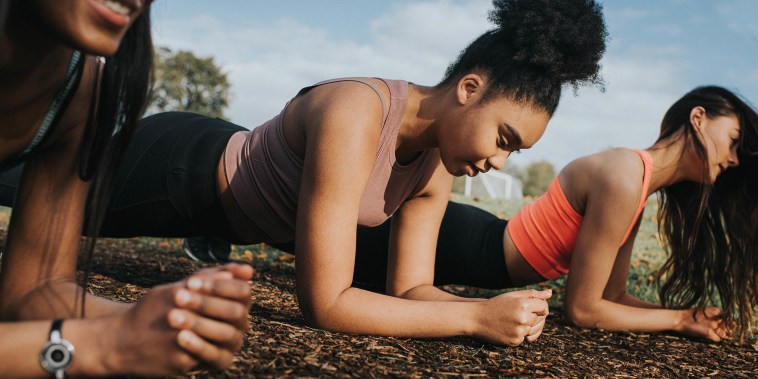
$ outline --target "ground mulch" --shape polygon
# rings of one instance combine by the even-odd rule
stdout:
[[[253,262],[256,269],[252,290],[255,301],[250,313],[252,328],[234,366],[223,372],[198,370],[179,377],[186,378],[272,378],[297,377],[375,378],[388,377],[429,378],[556,377],[684,377],[758,378],[758,344],[754,338],[741,346],[733,342],[711,343],[664,333],[611,332],[576,328],[568,324],[558,309],[553,311],[548,318],[543,334],[537,341],[517,347],[498,347],[469,338],[413,339],[363,336],[332,333],[306,326],[297,308],[292,255],[280,255],[274,259],[255,259],[257,253],[246,252],[241,258]],[[101,240],[93,262],[90,289],[96,294],[120,301],[136,301],[153,285],[178,280],[203,266],[185,258],[177,247],[176,241],[135,239]],[[467,293],[468,288],[455,286],[450,291]]]

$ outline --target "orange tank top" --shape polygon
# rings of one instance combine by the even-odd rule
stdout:
[[[541,275],[549,280],[555,279],[568,272],[571,257],[581,224],[584,217],[571,207],[563,192],[557,177],[551,184],[547,192],[534,202],[526,205],[508,222],[507,230],[519,252],[528,263]],[[647,192],[652,171],[653,161],[649,153],[643,150],[634,150],[643,161],[644,169],[641,197],[637,211],[620,245],[624,244],[631,233],[647,202]]]

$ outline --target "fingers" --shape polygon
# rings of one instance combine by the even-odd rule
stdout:
[[[514,297],[531,298],[546,300],[552,296],[552,289],[541,290],[539,291],[532,289],[528,290],[525,290],[509,292],[507,294]]]
[[[543,330],[546,321],[546,317],[540,317],[538,322],[530,328],[525,338],[526,341],[531,342],[535,341],[541,334]]]
[[[533,298],[545,300],[549,299],[552,295],[552,289],[547,289],[539,291],[533,290],[532,289],[531,297]]]
[[[218,347],[211,343],[207,342],[192,331],[188,330],[182,330],[177,335],[177,344],[198,359],[218,369],[224,369],[230,366],[233,362],[234,355],[229,351]]]
[[[521,300],[520,306],[520,310],[532,313],[538,316],[547,316],[549,312],[549,308],[548,304],[545,300],[532,298]]]
[[[172,309],[168,314],[168,322],[171,327],[175,329],[185,329],[193,331],[196,335],[207,341],[210,341],[231,351],[236,352],[242,347],[243,341],[243,332],[228,324],[199,316],[191,312],[179,309]]]
[[[243,303],[248,304],[252,302],[250,285],[246,282],[239,280],[210,278],[206,276],[197,277],[193,276],[187,280],[186,285],[189,289],[203,294],[215,296],[237,301]]]
[[[229,263],[224,265],[200,270],[193,274],[192,276],[197,276],[216,275],[220,273],[224,275],[229,275],[234,278],[239,280],[248,281],[252,279],[254,272],[253,267],[247,264],[233,263]]]
[[[706,335],[706,338],[712,341],[716,342],[720,342],[722,339],[716,331],[715,329],[709,328]]]
[[[247,317],[248,307],[239,302],[211,296],[200,294],[184,289],[179,289],[174,296],[174,302],[178,307],[195,312],[203,316],[230,323],[239,329],[245,331],[248,327]]]
[[[233,274],[236,279],[244,280],[247,281],[252,280],[253,274],[254,274],[254,270],[252,266],[247,264],[230,263],[221,267],[225,270]]]

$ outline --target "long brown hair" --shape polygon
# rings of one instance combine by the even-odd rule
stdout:
[[[107,211],[121,159],[126,150],[140,118],[146,107],[151,85],[154,53],[150,27],[150,4],[148,1],[144,10],[124,36],[114,57],[106,57],[99,89],[93,92],[90,114],[79,154],[79,177],[84,180],[92,180],[87,206],[87,218],[85,222],[83,232],[87,237],[82,247],[85,258],[82,292],[81,315],[84,316],[84,301],[95,243]]]
[[[758,117],[754,108],[729,90],[714,85],[694,89],[672,105],[663,118],[659,141],[681,132],[687,146],[691,147],[703,164],[702,183],[708,183],[710,176],[706,150],[689,121],[690,111],[697,106],[703,106],[709,118],[733,115],[738,118],[741,130],[738,146],[739,166],[730,168],[718,177],[714,184],[702,184],[687,181],[663,188],[659,197],[659,232],[670,254],[658,274],[660,300],[663,305],[687,308],[702,308],[709,304],[720,304],[724,311],[724,321],[729,324],[737,322],[737,333],[741,342],[749,330],[754,306],[758,303],[758,234],[755,229],[758,224]]]

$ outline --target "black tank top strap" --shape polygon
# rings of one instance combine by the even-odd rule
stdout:
[[[297,97],[307,92],[311,89],[321,85],[338,82],[351,81],[365,84],[375,91],[379,97],[382,104],[383,110],[383,119],[382,124],[385,124],[388,114],[388,108],[386,100],[383,93],[377,88],[372,84],[364,79],[359,77],[348,77],[344,78],[338,78],[322,81],[317,83],[310,86],[305,87],[300,90],[295,97]]]

